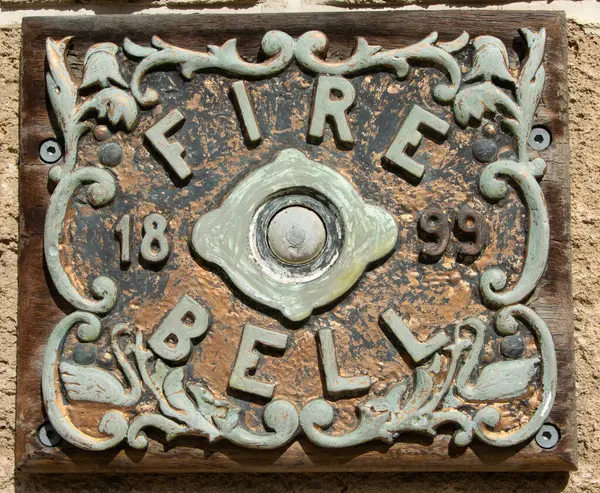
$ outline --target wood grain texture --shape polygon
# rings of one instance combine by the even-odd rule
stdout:
[[[488,471],[511,470],[572,470],[576,466],[575,399],[573,360],[570,223],[570,197],[566,65],[566,40],[564,15],[552,13],[497,12],[460,12],[402,13],[379,12],[373,13],[240,15],[202,16],[158,16],[152,19],[152,33],[148,31],[149,17],[103,16],[62,19],[30,18],[24,21],[21,108],[19,312],[17,431],[16,461],[21,469],[40,472],[109,471],[113,472],[224,471],[292,471],[449,470]],[[295,37],[312,28],[324,31],[329,37],[331,52],[349,56],[356,35],[363,35],[371,43],[391,48],[416,42],[435,30],[443,41],[453,39],[464,30],[474,36],[488,34],[499,37],[509,47],[519,47],[518,27],[537,29],[546,26],[548,37],[545,60],[547,81],[535,123],[547,126],[553,134],[553,146],[542,155],[548,164],[548,172],[541,183],[546,199],[550,218],[551,240],[548,268],[530,303],[550,327],[556,346],[559,374],[558,394],[550,419],[561,431],[562,437],[559,445],[551,451],[543,451],[534,444],[507,449],[494,449],[475,442],[465,450],[451,448],[449,434],[431,440],[417,436],[405,438],[390,447],[375,443],[349,449],[332,450],[320,449],[302,437],[287,448],[267,452],[249,451],[224,443],[194,449],[192,441],[178,440],[177,447],[165,448],[154,440],[145,452],[117,449],[101,453],[85,452],[66,445],[53,449],[42,448],[36,440],[36,428],[44,422],[40,388],[41,361],[46,341],[55,324],[71,310],[52,288],[44,266],[42,240],[44,216],[49,200],[47,167],[38,158],[39,143],[55,134],[46,100],[44,72],[45,37],[75,36],[73,51],[80,64],[86,47],[95,42],[111,41],[120,44],[125,36],[145,43],[153,33],[178,46],[200,48],[236,37],[240,53],[245,56],[255,56],[262,36],[267,30],[280,29]]]

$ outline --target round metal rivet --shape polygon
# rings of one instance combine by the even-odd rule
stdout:
[[[544,424],[540,429],[536,435],[536,443],[542,448],[546,449],[550,449],[556,446],[560,439],[560,433],[557,427],[553,425],[549,424]]]
[[[96,358],[95,346],[93,344],[85,343],[80,343],[75,346],[73,353],[73,360],[77,363],[81,365],[88,365],[94,362]]]
[[[475,142],[473,146],[473,154],[476,159],[481,162],[486,163],[495,160],[497,153],[497,146],[492,140],[482,139]]]
[[[62,150],[60,144],[56,140],[52,139],[48,139],[41,144],[39,151],[39,155],[41,160],[46,163],[51,164],[56,163],[62,156]]]
[[[269,224],[267,233],[269,246],[272,252],[282,261],[296,264],[309,262],[318,256],[324,248],[326,237],[325,227],[318,214],[308,208],[297,206],[292,206],[279,211],[273,218]]]
[[[503,339],[501,345],[501,351],[504,356],[508,358],[515,359],[519,357],[524,353],[525,349],[525,342],[523,338],[519,333],[514,335],[508,336]]]
[[[123,152],[121,146],[115,142],[102,145],[99,152],[99,159],[102,164],[106,166],[113,167],[118,165],[121,161],[123,156]]]
[[[106,140],[111,137],[112,133],[106,125],[99,125],[94,128],[93,133],[94,138],[98,141],[102,141]]]
[[[483,127],[482,131],[483,135],[488,138],[492,138],[497,136],[498,132],[497,126],[492,123],[488,123]]]
[[[551,134],[546,128],[542,127],[534,127],[531,131],[528,139],[528,143],[531,148],[538,151],[544,150],[548,148],[551,143]]]
[[[47,447],[56,447],[60,443],[62,439],[50,423],[44,423],[38,430],[38,438],[41,444]]]

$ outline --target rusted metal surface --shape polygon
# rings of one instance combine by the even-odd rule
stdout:
[[[214,323],[192,359],[192,374],[205,381],[223,399],[227,394],[226,388],[244,322],[278,330],[291,324],[246,299],[219,269],[192,257],[189,248],[191,228],[198,218],[217,207],[245,174],[273,160],[275,153],[292,145],[322,163],[335,163],[336,170],[346,177],[363,197],[386,208],[397,220],[401,230],[396,254],[366,274],[348,296],[324,312],[289,330],[290,344],[285,354],[277,358],[266,358],[259,372],[265,379],[278,381],[277,396],[292,398],[300,406],[323,393],[313,333],[320,327],[335,329],[340,367],[349,374],[363,373],[372,376],[381,390],[412,371],[377,325],[379,314],[391,306],[413,321],[413,330],[420,339],[469,316],[491,316],[478,298],[479,273],[497,264],[514,273],[521,272],[525,247],[526,218],[524,208],[514,191],[501,209],[489,204],[476,192],[481,165],[472,159],[471,143],[478,138],[478,130],[456,130],[444,146],[425,141],[419,156],[431,171],[416,188],[382,167],[381,157],[411,101],[422,104],[420,88],[429,88],[428,73],[399,84],[388,74],[367,75],[354,80],[357,91],[356,106],[349,116],[351,128],[361,128],[354,151],[338,151],[332,138],[317,147],[305,143],[306,125],[312,94],[311,78],[292,68],[278,78],[253,84],[258,118],[266,138],[259,149],[247,150],[228,96],[228,79],[211,75],[181,85],[181,98],[163,103],[160,114],[143,115],[136,132],[113,136],[109,141],[120,142],[124,151],[123,165],[116,170],[122,199],[96,211],[75,199],[71,218],[67,223],[62,261],[82,293],[88,289],[78,273],[85,272],[90,279],[103,275],[119,280],[121,295],[112,312],[104,319],[107,326],[126,319],[150,334],[164,315],[184,293],[209,302]],[[468,203],[485,218],[491,233],[490,242],[480,259],[469,265],[459,263],[449,255],[436,264],[419,263],[418,255],[422,245],[417,233],[418,214],[432,204],[451,212]],[[119,246],[110,233],[122,215],[130,214],[135,245],[139,245],[143,220],[150,213],[160,213],[170,223],[167,232],[173,251],[160,270],[151,268],[135,254],[130,269],[122,271],[119,264]],[[177,131],[177,139],[187,151],[186,159],[196,176],[183,188],[175,187],[156,156],[144,145],[143,132],[171,110],[184,106],[193,120]],[[90,135],[81,140],[79,159],[81,163],[96,163],[99,144]],[[355,398],[342,402],[341,421],[346,427],[353,427]],[[153,87],[162,88],[180,77],[176,73],[154,75]],[[258,416],[263,407],[240,399],[251,415]],[[500,135],[500,147],[512,148],[512,138]]]
[[[459,90],[460,75],[418,62],[404,79],[379,67],[389,68],[389,61],[375,63],[366,44],[348,60],[330,54],[326,62],[309,58],[299,36],[295,61],[286,60],[285,50],[267,54],[278,68],[249,79],[241,87],[235,74],[209,70],[186,79],[171,65],[149,72],[140,88],[134,82],[143,62],[162,53],[128,45],[137,57],[96,45],[88,59],[110,58],[111,74],[101,76],[97,66],[84,72],[83,82],[112,90],[130,81],[137,117],[123,109],[124,125],[99,126],[79,137],[73,170],[54,168],[59,188],[80,169],[104,170],[115,180],[114,198],[102,201],[82,178],[68,201],[58,241],[59,261],[73,289],[97,305],[99,296],[91,291],[93,279],[108,278],[116,285],[114,303],[95,313],[101,316],[97,340],[78,336],[75,322],[62,343],[52,375],[61,413],[93,443],[119,431],[99,425],[109,412],[117,412],[129,427],[142,416],[152,416],[145,425],[162,429],[175,449],[179,443],[210,450],[212,440],[225,439],[244,447],[271,448],[285,445],[305,434],[319,447],[349,447],[375,439],[402,442],[405,432],[435,433],[435,413],[461,413],[488,430],[490,446],[517,444],[509,439],[537,415],[547,396],[552,363],[538,318],[526,305],[528,292],[515,302],[500,304],[482,297],[482,274],[496,267],[507,275],[507,292],[520,281],[532,248],[531,204],[510,178],[506,196],[493,201],[480,190],[480,180],[487,163],[511,160],[528,165],[538,154],[523,157],[518,135],[507,130],[502,112],[486,112],[480,124],[459,126],[452,101]],[[397,241],[333,300],[300,317],[266,305],[217,263],[208,262],[195,246],[194,225],[205,215],[220,208],[251,174],[275,161],[286,148],[337,172],[366,203],[389,213],[397,228]],[[311,137],[311,119],[315,114],[315,86],[320,70],[334,78],[347,74],[355,95],[345,117],[353,142],[339,136],[336,122],[327,118],[322,141]],[[454,43],[444,45],[444,56],[453,58],[464,79],[518,78],[526,61],[510,48],[506,53],[506,73],[490,75],[484,50],[503,52],[489,38],[472,42],[458,31]],[[390,148],[414,106],[447,123],[449,131],[430,131],[419,125],[420,138],[398,150],[423,167],[422,176],[410,177],[391,160]],[[418,372],[428,372],[430,384],[429,426],[402,422],[412,392],[421,391]],[[82,387],[100,376],[76,376],[87,369],[102,372],[122,394],[120,404],[99,398],[97,388],[82,399]],[[487,370],[519,377],[523,388],[482,389]],[[470,424],[444,417],[460,447],[482,438]],[[192,425],[188,416],[204,406],[211,407],[207,428]],[[167,386],[181,374],[185,402],[170,399]],[[117,447],[145,448],[139,426],[132,439],[117,441]],[[173,111],[183,116],[154,134],[148,131]],[[415,50],[442,50],[432,37]],[[173,311],[186,296],[193,303],[187,311]],[[163,377],[165,403],[152,387]],[[342,225],[341,246],[355,233]],[[160,103],[151,107],[149,87],[159,96]],[[392,310],[400,319],[393,323],[381,315]],[[181,164],[173,168],[164,155],[169,152]],[[148,361],[148,382],[140,369],[140,361]],[[270,425],[264,411],[270,405],[275,421]],[[237,226],[234,222],[220,225],[225,234]],[[329,407],[335,408],[335,420],[328,424]],[[148,439],[166,443],[163,432]],[[499,420],[484,416],[490,406]],[[195,402],[195,411],[185,411],[187,402]],[[514,336],[510,320],[520,320]],[[164,134],[170,148],[157,144]],[[241,340],[255,336],[258,346]],[[537,428],[522,439],[530,443]],[[201,65],[204,58],[185,54]],[[162,42],[165,50],[180,50]],[[245,60],[241,71],[252,70]]]

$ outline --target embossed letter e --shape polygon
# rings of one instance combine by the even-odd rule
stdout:
[[[425,168],[422,164],[418,163],[406,154],[406,150],[413,151],[420,145],[423,136],[422,132],[424,128],[431,131],[436,135],[443,138],[447,136],[450,126],[447,122],[414,104],[409,113],[389,148],[384,156],[384,160],[396,167],[404,176],[411,183],[420,181],[424,174]]]
[[[256,346],[260,344],[268,348],[284,351],[286,349],[288,341],[288,336],[282,333],[254,326],[250,324],[245,324],[237,358],[230,376],[229,385],[230,388],[259,396],[267,399],[271,399],[275,391],[275,384],[267,383],[256,379],[250,378],[250,373],[255,372],[259,365],[260,357],[257,351]]]

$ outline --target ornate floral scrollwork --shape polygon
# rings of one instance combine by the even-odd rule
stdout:
[[[111,334],[111,348],[121,369],[129,383],[130,388],[126,388],[114,374],[104,369],[62,361],[59,365],[59,371],[68,396],[74,400],[101,402],[124,407],[132,407],[140,400],[142,392],[141,387],[141,381],[132,365],[127,359],[127,355],[121,348],[119,344],[120,335],[132,335],[132,331],[126,324],[118,324],[113,327]],[[127,348],[127,353],[131,353],[131,347]]]
[[[205,53],[179,48],[167,43],[155,35],[152,39],[152,48],[146,48],[139,46],[126,38],[124,48],[127,53],[134,57],[144,57],[134,71],[131,83],[132,94],[141,105],[146,107],[158,104],[158,93],[152,89],[147,89],[142,93],[140,86],[147,73],[155,68],[168,65],[178,65],[184,78],[191,79],[194,72],[207,69],[218,69],[242,77],[256,78],[271,77],[282,71],[291,63],[294,53],[294,40],[288,35],[280,31],[269,31],[264,36],[261,43],[262,52],[270,58],[262,63],[250,63],[241,58],[237,51],[237,40],[233,39],[229,40],[221,46],[212,45],[208,46],[209,53]]]
[[[262,449],[274,449],[288,444],[295,436],[298,432],[299,426],[299,420],[297,411],[294,405],[284,400],[279,399],[271,402],[264,408],[263,420],[266,428],[273,432],[255,433],[249,430],[240,422],[233,423],[233,426],[216,417],[216,421],[221,426],[221,430],[224,436],[230,441],[236,444],[244,447]]]
[[[533,436],[546,421],[552,408],[556,394],[557,382],[557,364],[554,344],[551,333],[543,319],[530,308],[523,305],[514,305],[502,309],[497,314],[495,320],[496,331],[503,336],[509,336],[515,334],[518,329],[518,320],[522,321],[535,337],[538,346],[540,365],[542,374],[541,381],[541,400],[530,420],[514,431],[507,433],[495,433],[483,424],[497,423],[500,419],[498,411],[490,406],[479,411],[474,420],[475,424],[475,433],[480,440],[487,444],[502,447],[507,447],[521,443]],[[495,374],[493,378],[502,379],[502,375]]]
[[[94,207],[101,207],[111,202],[116,194],[115,178],[110,171],[98,168],[86,167],[75,171],[65,176],[58,184],[51,198],[45,221],[44,236],[44,253],[49,272],[55,286],[60,294],[73,306],[79,309],[100,314],[106,313],[113,308],[117,295],[117,285],[112,279],[102,276],[94,280],[91,286],[91,290],[95,300],[82,296],[73,285],[63,267],[60,258],[60,237],[63,227],[63,221],[71,198],[74,192],[79,186],[88,185],[86,192],[88,203]]]
[[[502,123],[515,136],[518,161],[502,160],[489,164],[482,174],[480,180],[480,192],[490,201],[496,201],[506,196],[508,187],[499,177],[511,178],[524,198],[529,214],[529,228],[526,260],[520,279],[512,289],[499,293],[507,284],[507,275],[498,268],[493,268],[483,274],[480,283],[483,299],[486,304],[496,308],[520,302],[535,289],[546,267],[549,247],[549,222],[542,192],[536,180],[544,175],[546,167],[544,160],[537,158],[530,162],[527,153],[527,140],[545,81],[545,71],[542,64],[546,34],[543,28],[536,34],[526,28],[520,31],[528,46],[528,54],[515,81],[508,69],[508,58],[503,44],[496,38],[486,36],[473,40],[476,51],[474,66],[467,77],[467,81],[484,79],[484,82],[469,86],[459,92],[454,103],[455,116],[459,124],[465,126],[472,122],[480,123],[485,112],[501,112],[508,116]],[[493,82],[498,80],[513,84],[516,100]]]
[[[243,446],[254,448],[275,448],[289,442],[297,432],[298,424],[297,412],[292,404],[281,400],[273,401],[266,406],[263,417],[266,427],[274,431],[265,433],[255,433],[247,429],[241,422],[242,410],[236,405],[228,401],[216,399],[204,384],[186,381],[184,367],[171,368],[159,359],[155,360],[154,372],[150,374],[150,361],[156,359],[153,353],[145,348],[139,336],[134,351],[143,383],[150,389],[157,400],[162,413],[168,420],[148,417],[136,424],[136,431],[130,435],[130,440],[138,449],[147,443],[139,431],[146,426],[152,426],[166,431],[168,437],[183,433],[196,434],[207,437],[210,442],[224,438]]]
[[[148,442],[147,435],[142,429],[152,427],[165,432],[165,439],[169,441],[180,435],[188,433],[192,430],[185,425],[179,424],[160,414],[142,414],[134,419],[129,427],[127,435],[127,441],[130,446],[135,449],[142,450],[148,448]]]
[[[152,47],[143,47],[125,39],[122,51],[138,60],[129,88],[119,71],[116,44],[102,43],[92,46],[86,54],[83,81],[78,88],[66,59],[69,37],[59,41],[47,39],[49,97],[65,139],[65,163],[50,170],[50,177],[58,183],[51,198],[45,225],[44,251],[50,275],[61,296],[80,311],[67,316],[55,328],[46,347],[42,377],[44,401],[51,424],[64,439],[86,450],[104,450],[126,442],[136,450],[148,447],[147,428],[163,430],[168,441],[179,435],[202,436],[210,442],[225,439],[247,448],[270,449],[286,445],[301,431],[314,443],[323,447],[350,447],[376,439],[392,444],[401,433],[414,432],[435,436],[440,425],[455,424],[454,444],[465,447],[474,439],[503,448],[528,440],[547,419],[556,394],[557,376],[555,348],[547,324],[529,307],[519,304],[534,291],[546,268],[549,245],[549,221],[539,180],[545,173],[545,161],[527,156],[527,141],[545,80],[543,61],[545,31],[520,30],[529,51],[518,72],[509,68],[506,48],[498,38],[481,35],[471,43],[475,51],[471,69],[463,79],[459,62],[452,55],[470,45],[467,33],[448,43],[440,43],[436,32],[411,46],[386,51],[358,37],[354,54],[342,61],[327,61],[328,39],[319,31],[309,31],[296,40],[281,31],[270,31],[261,39],[266,61],[252,64],[240,57],[233,39],[204,53],[179,48],[153,36]],[[264,431],[253,430],[243,421],[244,411],[234,400],[218,399],[205,383],[192,377],[186,366],[195,340],[206,333],[211,321],[201,304],[189,300],[146,341],[143,332],[124,324],[115,324],[110,331],[110,351],[117,365],[116,372],[79,361],[64,349],[69,332],[76,327],[78,342],[97,342],[102,328],[97,314],[107,314],[116,302],[117,284],[104,275],[90,283],[91,298],[77,291],[60,262],[60,238],[67,209],[77,188],[84,187],[89,206],[104,207],[116,197],[117,186],[113,172],[97,167],[75,168],[79,138],[92,127],[90,114],[132,130],[138,121],[138,106],[149,107],[158,103],[158,91],[142,87],[145,76],[152,70],[171,65],[178,66],[183,77],[190,80],[195,72],[210,69],[245,78],[269,78],[285,70],[295,60],[301,68],[313,73],[349,76],[370,71],[392,70],[399,79],[407,77],[412,62],[431,65],[444,72],[449,82],[436,85],[432,97],[439,103],[450,104],[460,126],[478,125],[489,112],[504,115],[503,125],[515,138],[515,155],[492,162],[480,173],[479,188],[484,198],[492,203],[507,197],[509,184],[517,189],[529,216],[526,259],[519,280],[507,290],[508,276],[496,266],[484,272],[479,281],[483,304],[497,311],[493,324],[499,338],[511,337],[521,330],[518,321],[530,332],[536,349],[528,348],[528,355],[483,363],[484,346],[490,330],[481,319],[472,317],[454,325],[453,337],[443,333],[409,347],[412,336],[407,328],[402,342],[417,365],[413,375],[392,383],[383,395],[370,395],[357,406],[359,419],[354,429],[345,433],[335,431],[336,408],[324,398],[312,399],[299,413],[294,404],[280,398],[272,401],[263,408]],[[204,258],[221,264],[242,291],[296,321],[307,317],[313,309],[335,299],[353,285],[369,262],[379,259],[395,246],[397,231],[392,216],[363,202],[344,179],[332,178],[332,169],[309,162],[298,150],[287,149],[277,159],[289,159],[281,179],[268,165],[243,180],[218,209],[197,220],[191,247]],[[240,246],[249,238],[247,233],[236,236],[241,220],[254,232],[250,215],[237,202],[262,208],[266,197],[278,197],[282,184],[289,188],[308,187],[329,199],[357,239],[360,258],[340,256],[336,268],[350,267],[317,294],[294,282],[269,284],[254,264],[240,260]],[[70,401],[94,402],[115,407],[103,415],[98,428],[106,437],[91,437],[75,427],[65,406]],[[502,430],[500,408],[530,393],[538,393],[540,403],[525,424]],[[223,224],[234,234],[216,238],[234,251],[223,262],[213,236]],[[290,292],[303,303],[286,313],[280,300]],[[154,399],[156,406],[136,412],[142,398]],[[179,331],[172,326],[191,313],[193,321]],[[100,88],[98,92],[78,102],[78,91]],[[259,196],[265,186],[271,187],[266,196]],[[370,226],[364,227],[364,217],[370,217]],[[316,181],[318,173],[330,178]],[[218,215],[227,211],[226,222]],[[355,209],[363,213],[351,218]],[[336,198],[345,189],[346,197]]]
[[[126,83],[120,75],[115,57],[117,46],[109,42],[93,46],[88,51],[84,67],[84,83],[79,87],[71,73],[67,59],[68,48],[71,36],[58,41],[48,38],[46,44],[49,71],[46,75],[48,95],[64,139],[65,152],[64,163],[53,167],[50,172],[50,178],[57,182],[75,167],[79,139],[94,126],[87,119],[94,111],[99,119],[108,119],[111,124],[115,126],[121,122],[129,132],[137,125],[139,114],[134,100],[128,93],[119,88],[109,87],[110,81],[126,87]],[[101,91],[78,102],[78,88],[102,86]]]
[[[450,84],[441,84],[436,87],[433,93],[435,100],[441,103],[448,103],[454,98],[459,88],[461,79],[461,68],[451,54],[465,48],[469,38],[468,34],[464,33],[454,41],[446,44],[436,45],[438,37],[436,32],[432,33],[421,41],[407,47],[390,50],[382,50],[382,46],[372,46],[362,37],[357,38],[356,46],[351,57],[341,61],[325,61],[328,49],[328,40],[325,34],[319,31],[311,31],[302,35],[297,41],[295,51],[296,59],[301,66],[316,74],[351,75],[371,70],[382,70],[391,69],[399,79],[405,78],[408,74],[411,62],[427,62],[439,67],[446,72],[450,80]]]
[[[60,380],[58,375],[61,350],[66,336],[72,328],[77,327],[77,338],[83,342],[92,342],[98,339],[101,331],[101,323],[97,316],[83,312],[74,312],[63,319],[54,329],[48,341],[45,352],[42,373],[42,390],[46,411],[51,424],[61,437],[80,448],[97,451],[104,450],[117,446],[127,436],[128,424],[123,413],[115,410],[107,412],[99,423],[99,431],[109,436],[108,438],[99,438],[88,435],[77,429],[65,412],[64,405],[64,398],[58,388]]]
[[[267,432],[254,432],[243,425],[243,410],[232,402],[217,399],[203,383],[189,381],[184,366],[170,367],[147,348],[141,332],[135,331],[123,324],[116,324],[111,331],[112,353],[131,387],[127,390],[112,372],[80,362],[65,360],[61,354],[66,336],[73,327],[78,326],[77,336],[80,342],[94,342],[100,337],[101,321],[94,315],[83,312],[75,312],[64,319],[56,326],[48,343],[44,359],[42,381],[44,400],[51,424],[63,438],[81,448],[92,450],[104,450],[119,445],[126,437],[128,445],[137,449],[147,448],[148,441],[143,428],[152,427],[164,431],[168,441],[181,434],[204,436],[211,442],[224,438],[244,447],[264,449],[276,448],[290,442],[298,432],[299,422],[297,410],[291,403],[280,399],[270,402],[264,409],[263,418]],[[64,399],[57,387],[61,381],[70,400],[103,403],[120,409],[134,406],[140,399],[143,387],[148,388],[157,401],[160,413],[142,413],[128,423],[123,412],[119,410],[107,411],[99,425],[99,431],[112,437],[105,439],[90,436],[82,432],[72,423],[64,409]],[[123,350],[118,339],[124,335],[131,339]],[[131,354],[135,359],[135,368],[129,360]]]
[[[453,342],[442,349],[448,360],[446,374],[441,388],[437,388],[433,377],[441,372],[441,355],[437,352],[424,364],[416,368],[414,382],[410,378],[392,385],[384,396],[369,399],[357,406],[360,424],[352,431],[341,435],[325,431],[333,424],[335,416],[333,406],[323,399],[312,400],[301,412],[301,423],[304,431],[313,442],[325,447],[347,447],[377,439],[390,443],[401,433],[414,432],[435,436],[437,428],[445,424],[456,424],[459,429],[453,434],[453,442],[459,446],[467,446],[475,435],[484,442],[495,446],[506,447],[525,441],[535,433],[548,417],[556,390],[556,359],[552,338],[546,324],[534,311],[524,305],[514,305],[500,311],[495,320],[496,331],[502,336],[514,335],[518,329],[517,319],[521,320],[532,333],[538,346],[539,356],[497,362],[481,367],[476,383],[470,382],[482,355],[486,326],[480,319],[470,318],[456,326]],[[528,422],[511,431],[493,432],[500,421],[500,413],[489,402],[503,402],[522,397],[528,392],[529,385],[539,371],[541,367],[541,402]],[[475,341],[462,337],[461,331],[466,329],[475,331]],[[476,405],[483,402],[487,404],[477,410]]]
[[[518,187],[527,207],[529,220],[528,233],[527,252],[523,271],[518,281],[509,291],[499,292],[507,286],[507,276],[500,268],[492,268],[483,273],[480,280],[480,289],[485,303],[491,306],[500,307],[520,302],[534,290],[541,278],[545,270],[548,256],[550,231],[548,217],[543,195],[532,168],[532,164],[504,160],[492,163],[486,167],[480,178],[480,190],[484,197],[491,201],[496,201],[505,197],[508,192],[507,183],[499,177],[510,178]]]
[[[468,86],[459,92],[454,102],[454,110],[457,122],[464,127],[472,122],[479,124],[485,112],[501,112],[507,116],[502,124],[515,136],[519,162],[528,162],[527,149],[527,142],[533,119],[545,83],[545,70],[542,64],[545,46],[546,33],[544,27],[536,34],[526,28],[519,31],[527,43],[528,54],[522,65],[516,82],[508,70],[508,60],[504,46],[499,39],[488,36],[475,39],[473,44],[476,49],[475,64],[466,81],[479,81],[482,77],[485,81]],[[515,101],[493,81],[504,81],[514,86]]]

